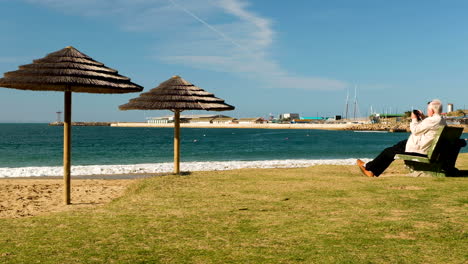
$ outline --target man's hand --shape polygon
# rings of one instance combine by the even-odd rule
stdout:
[[[425,115],[421,112],[423,111],[417,110],[415,110],[419,113],[418,114],[417,116],[414,112],[411,112],[411,118],[414,119],[421,119],[421,120],[425,118]]]

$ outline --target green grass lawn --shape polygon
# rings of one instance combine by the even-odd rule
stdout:
[[[27,218],[11,219],[0,219],[0,263],[466,263],[468,259],[468,177],[453,178],[407,177],[401,162],[396,162],[389,170],[393,177],[369,178],[362,176],[356,166],[318,166],[294,169],[251,169],[211,172],[197,172],[183,176],[163,176],[136,180],[123,197],[97,209],[85,209]],[[468,170],[468,155],[464,154],[459,159],[458,168]]]

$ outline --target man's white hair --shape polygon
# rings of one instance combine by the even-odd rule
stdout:
[[[433,99],[429,104],[429,108],[433,110],[435,114],[441,114],[443,110],[442,102],[438,99]]]

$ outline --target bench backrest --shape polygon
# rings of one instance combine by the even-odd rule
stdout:
[[[433,142],[428,151],[428,157],[432,163],[432,161],[437,161],[443,158],[446,152],[451,150],[452,148],[457,142],[463,132],[463,128],[457,127],[441,126],[438,130],[435,137]]]

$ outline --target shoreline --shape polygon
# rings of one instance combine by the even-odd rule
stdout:
[[[172,175],[173,163],[167,163],[170,172],[166,173],[124,173],[110,175],[102,173],[95,175],[72,175],[72,205],[63,205],[63,176],[4,177],[0,177],[0,219],[29,217],[49,214],[55,212],[60,212],[84,209],[93,209],[106,204],[123,195],[131,185],[142,178]],[[247,169],[288,168],[300,168],[321,165],[329,166],[344,165],[352,165],[356,174],[360,175],[359,170],[355,165],[356,159],[329,160],[284,160],[282,164],[263,164],[263,166],[252,166],[246,162],[241,162],[245,166],[236,168],[228,166],[220,168],[211,168],[211,171],[222,170]],[[468,153],[463,153],[458,162],[466,160]],[[459,163],[459,169],[466,169],[468,165]],[[390,177],[395,175],[391,171],[381,177]],[[190,172],[187,172],[183,169],[182,175],[190,176]],[[201,171],[208,171],[208,167],[202,167]],[[60,173],[62,172],[62,167],[57,167]],[[408,174],[403,175],[416,177]],[[151,166],[155,164],[145,164]],[[263,160],[258,162],[265,163]],[[339,167],[337,170],[342,171]],[[225,161],[223,165],[227,165]]]
[[[354,165],[357,158],[348,158],[344,159],[298,159],[276,160],[238,161],[218,161],[196,162],[181,162],[181,172],[194,171],[215,171],[241,169],[260,168],[293,168],[306,167],[318,165]],[[71,173],[73,179],[83,179],[90,178],[109,179],[113,178],[122,179],[146,177],[148,175],[168,174],[173,172],[173,162],[166,162],[164,163],[130,164],[126,165],[84,165],[72,166]],[[63,176],[63,166],[43,167],[0,168],[0,179],[15,179],[38,178],[60,177]],[[364,158],[365,161],[370,160]]]

